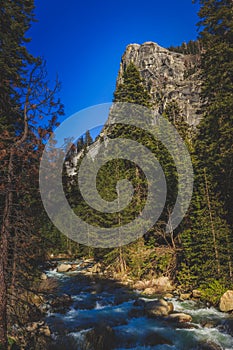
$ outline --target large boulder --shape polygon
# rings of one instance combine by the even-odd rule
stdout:
[[[64,263],[60,264],[57,268],[57,272],[62,273],[64,273],[70,271],[72,269],[72,265],[68,264],[65,264]]]
[[[224,312],[228,312],[233,311],[233,290],[228,290],[228,291],[224,293],[220,300],[220,302],[219,307],[220,311]]]
[[[183,323],[190,322],[192,321],[192,317],[190,315],[182,313],[174,313],[172,314],[171,314],[166,318],[167,320],[172,322]]]
[[[167,316],[171,313],[173,312],[174,308],[172,303],[170,302],[165,301],[164,299],[159,299],[161,300],[158,300],[146,302],[145,306],[145,310],[146,314],[150,317]]]

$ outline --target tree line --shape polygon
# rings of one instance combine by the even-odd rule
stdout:
[[[136,128],[132,130],[125,126],[105,126],[104,135],[112,138],[119,137],[130,137],[147,146],[157,157],[165,172],[168,188],[168,193],[165,208],[156,226],[141,239],[131,245],[114,249],[100,254],[102,259],[111,264],[122,273],[131,273],[136,274],[137,278],[142,278],[153,271],[159,274],[169,274],[186,289],[201,287],[204,294],[215,295],[232,286],[233,269],[233,242],[232,231],[233,227],[232,214],[232,163],[233,159],[232,146],[233,109],[232,100],[233,53],[232,46],[233,24],[232,15],[232,1],[202,1],[200,3],[199,37],[197,41],[190,41],[187,45],[183,44],[177,51],[187,54],[200,54],[199,74],[202,81],[202,108],[203,117],[196,130],[191,129],[186,122],[177,102],[171,100],[167,105],[163,114],[176,128],[185,142],[191,155],[195,175],[194,182],[193,197],[187,214],[180,226],[169,234],[165,234],[165,226],[174,205],[177,192],[177,173],[175,165],[167,150],[156,140]],[[127,222],[140,212],[146,196],[146,181],[138,167],[122,160],[118,160],[105,166],[105,171],[99,173],[97,186],[101,195],[108,200],[116,199],[116,181],[124,177],[132,181],[135,191],[135,195],[130,207],[123,213],[112,216],[95,213],[83,202],[77,184],[74,180],[72,189],[69,194],[71,202],[74,193],[79,203],[78,207],[73,204],[79,214],[84,215],[90,223],[105,225],[112,220],[117,224]],[[114,102],[129,102],[152,108],[151,98],[136,66],[131,62],[126,68],[123,74],[121,83],[117,85],[114,95]],[[161,247],[165,249],[161,255]]]

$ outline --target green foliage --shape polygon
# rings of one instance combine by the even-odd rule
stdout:
[[[217,306],[219,302],[221,297],[229,288],[229,283],[226,283],[226,281],[222,280],[211,279],[200,285],[200,289],[202,297],[203,300],[211,302],[213,305]]]
[[[179,46],[171,46],[167,49],[173,52],[177,52],[180,53],[187,55],[194,55],[199,54],[201,53],[202,45],[200,40],[195,40],[197,41],[190,40],[188,43],[184,42]]]
[[[199,156],[201,166],[206,166],[216,185],[217,191],[220,193],[226,214],[227,221],[233,229],[233,176],[232,169],[233,149],[232,144],[233,122],[233,101],[232,97],[233,85],[233,31],[232,0],[200,0],[201,6],[199,14],[200,18],[201,37],[205,50],[202,56],[201,64],[203,85],[202,90],[204,117],[201,122],[199,128],[199,132],[196,144],[196,151]],[[206,151],[208,148],[208,158]]]
[[[188,142],[188,136],[190,136],[189,127],[188,123],[185,121],[185,117],[180,108],[177,102],[178,101],[173,100],[167,103],[164,111],[163,116],[168,119],[170,123],[175,126],[176,129],[179,133],[181,137],[186,143],[187,146]]]
[[[232,79],[233,73],[233,21],[231,13],[232,9],[232,0],[200,0],[200,38],[203,49],[201,59],[202,97],[202,112],[204,116],[198,127],[192,150],[192,155],[195,174],[195,180],[194,193],[188,216],[186,218],[185,228],[180,237],[182,249],[179,259],[180,267],[177,277],[181,284],[196,286],[202,285],[206,295],[216,303],[219,295],[223,292],[225,280],[232,280],[233,248],[232,236],[233,220],[233,205],[232,198],[233,188],[232,159],[233,105],[231,96],[233,89],[233,83]]]
[[[138,104],[150,108],[151,106],[151,97],[148,91],[143,84],[143,81],[138,70],[136,66],[131,62],[126,68],[123,74],[123,82],[117,85],[116,89],[114,93],[114,102],[125,102]]]
[[[182,261],[179,267],[176,278],[179,283],[180,286],[186,290],[190,290],[195,288],[197,285],[197,277],[193,272],[191,267],[184,261]]]

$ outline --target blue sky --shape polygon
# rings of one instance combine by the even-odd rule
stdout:
[[[54,81],[57,73],[62,84],[60,95],[65,107],[65,115],[68,117],[84,108],[100,103],[111,102],[115,86],[121,58],[126,46],[131,43],[142,43],[146,41],[153,41],[164,47],[181,44],[197,37],[197,31],[196,24],[198,20],[197,11],[199,5],[193,5],[191,0],[165,0],[161,1],[153,0],[73,0],[51,0],[45,1],[35,0],[36,9],[35,14],[38,21],[32,25],[28,35],[32,38],[29,48],[32,54],[42,56],[46,60],[50,80]]]

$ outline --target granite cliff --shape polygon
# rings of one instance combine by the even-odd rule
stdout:
[[[201,87],[201,82],[199,78],[199,55],[186,55],[179,53],[170,51],[153,42],[146,42],[142,45],[136,44],[129,44],[126,49],[122,57],[116,84],[121,84],[123,73],[131,61],[138,69],[144,81],[146,86],[152,97],[153,107],[155,114],[159,113],[162,114],[168,103],[172,101],[176,101],[185,120],[187,121],[191,128],[196,126],[199,122],[201,117],[200,108],[201,101],[200,97]],[[83,154],[82,151],[73,155],[71,160],[66,162],[67,173],[70,176],[76,175],[76,168],[77,162]],[[89,152],[94,155],[98,153],[100,141],[100,139],[87,148]],[[102,138],[105,133],[105,128],[100,134]]]
[[[185,118],[190,125],[197,125],[201,117],[200,112],[200,87],[201,83],[198,77],[198,67],[199,59],[197,55],[186,55],[170,51],[153,42],[146,42],[142,45],[136,44],[132,44],[128,45],[121,59],[120,68],[117,80],[117,84],[121,83],[123,73],[127,66],[131,61],[138,68],[153,99],[154,108],[158,110],[161,114],[168,103],[173,100],[177,102]]]

